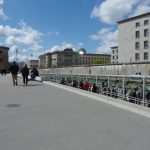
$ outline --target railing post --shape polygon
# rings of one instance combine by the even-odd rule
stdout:
[[[143,77],[143,107],[145,104],[145,77]]]
[[[78,77],[78,89],[80,87],[79,84],[80,84],[79,81],[79,74]]]
[[[122,84],[123,88],[123,101],[125,98],[125,77],[123,75],[123,86]]]
[[[110,89],[110,76],[108,76],[108,86]]]
[[[96,76],[96,86],[97,84],[97,74]]]
[[[86,76],[86,82],[87,80],[87,74]]]

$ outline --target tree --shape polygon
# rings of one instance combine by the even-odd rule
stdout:
[[[103,60],[95,60],[94,59],[93,64],[104,64]]]

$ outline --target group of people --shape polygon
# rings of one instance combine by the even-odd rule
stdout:
[[[77,88],[78,87],[81,89],[88,91],[89,90],[95,93],[99,92],[98,91],[98,89],[95,83],[91,85],[89,82],[85,81],[85,83],[82,79],[79,84],[78,86],[78,81],[75,80],[71,81],[67,81],[63,78],[62,78],[60,83],[63,84]]]
[[[17,76],[19,71],[19,67],[16,63],[15,60],[12,65],[9,67],[9,71],[11,72],[13,84],[15,86],[19,85],[18,84]],[[28,64],[24,64],[24,66],[20,71],[22,75],[23,79],[23,84],[26,85],[28,84],[29,78],[28,80],[29,73],[29,69],[27,65]],[[39,75],[37,68],[33,68],[31,72],[31,80],[34,80],[36,76],[40,76]]]

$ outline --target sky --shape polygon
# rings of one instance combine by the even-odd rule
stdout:
[[[150,0],[0,0],[0,45],[9,47],[9,61],[12,61],[16,59],[16,49],[19,61],[26,61],[30,59],[38,59],[38,56],[42,54],[47,52],[51,52],[57,50],[62,50],[66,48],[73,48],[75,51],[81,48],[85,48],[88,53],[110,54],[111,52],[110,47],[117,46],[118,28],[117,21],[123,20],[131,17],[145,13],[150,12]]]

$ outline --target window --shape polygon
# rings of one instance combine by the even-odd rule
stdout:
[[[145,20],[144,22],[144,26],[149,25],[149,20]]]
[[[140,42],[136,42],[135,44],[135,48],[136,50],[140,49]]]
[[[112,50],[113,55],[114,54],[114,50]]]
[[[140,23],[138,21],[135,25],[136,27],[140,27]]]
[[[145,49],[149,48],[149,44],[148,41],[144,41],[144,49]]]
[[[2,54],[2,50],[0,50],[0,54]]]
[[[135,32],[135,37],[138,38],[140,38],[140,32],[138,31]]]
[[[140,59],[140,54],[139,53],[135,53],[135,61],[141,60]]]
[[[118,53],[118,49],[117,48],[116,53]]]
[[[148,60],[148,52],[144,52],[144,60]]]
[[[113,58],[114,60],[114,55]]]
[[[149,37],[149,30],[148,29],[144,29],[144,37]]]
[[[118,55],[117,54],[116,59],[118,59]]]

